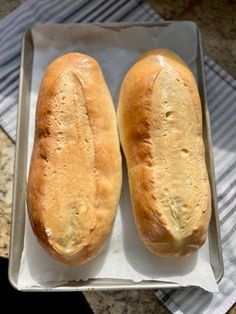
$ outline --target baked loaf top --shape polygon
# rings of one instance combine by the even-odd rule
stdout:
[[[120,194],[121,182],[121,160],[115,113],[111,97],[105,82],[101,69],[95,60],[89,56],[78,53],[71,53],[60,57],[51,63],[46,71],[40,88],[37,106],[35,139],[29,174],[27,197],[29,215],[33,229],[40,242],[52,256],[61,261],[67,263],[82,264],[95,257],[101,249],[111,230]]]
[[[121,142],[127,162],[131,195],[136,222],[140,236],[150,251],[160,256],[179,257],[189,256],[205,242],[211,211],[211,196],[205,160],[205,154],[202,133],[202,115],[200,99],[194,77],[187,65],[173,52],[163,49],[157,49],[144,54],[131,68],[124,79],[120,95],[118,111],[118,120]]]

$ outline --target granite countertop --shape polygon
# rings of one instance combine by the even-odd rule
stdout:
[[[8,257],[10,233],[11,213],[12,205],[12,194],[13,172],[13,162],[14,158],[15,146],[5,133],[0,128],[0,167],[1,171],[0,182],[0,256]]]
[[[235,20],[236,0],[214,0],[210,1],[180,0],[174,2],[171,0],[148,0],[149,4],[165,19],[178,20],[193,20],[199,25],[202,35],[203,40],[204,52],[218,63],[224,69],[236,79],[236,25]],[[95,313],[170,313],[158,300],[155,296],[153,289],[132,291],[102,292],[86,292],[85,295],[92,307]],[[11,216],[13,172],[15,145],[4,132],[0,127],[0,167],[1,171],[0,182],[0,256],[8,257]],[[0,0],[0,18],[8,14],[20,4],[20,0]],[[235,305],[230,311],[231,314],[236,313]]]

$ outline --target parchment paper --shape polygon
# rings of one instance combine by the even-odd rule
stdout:
[[[177,283],[183,286],[198,286],[212,292],[219,291],[210,265],[208,240],[198,252],[186,260],[174,261],[154,256],[147,250],[138,236],[135,225],[129,195],[126,167],[123,162],[123,184],[121,197],[112,233],[101,254],[94,260],[82,266],[68,266],[55,261],[48,256],[38,243],[33,233],[26,213],[25,237],[18,282],[20,288],[33,287],[51,287],[61,285],[71,280],[86,280],[90,278],[105,278],[128,279],[138,282],[145,280],[158,280]],[[107,29],[101,26],[89,25],[54,25],[34,26],[33,32],[34,53],[32,85],[30,103],[30,108],[28,160],[28,167],[30,160],[34,133],[35,111],[39,86],[44,72],[49,63],[58,56],[68,52],[81,52],[93,56],[101,66],[116,106],[121,82],[126,72],[142,52],[159,47],[171,49],[181,56],[190,67],[196,76],[197,36],[196,25],[190,22],[183,22],[164,27],[153,27],[136,26],[124,28],[118,31],[113,29]]]

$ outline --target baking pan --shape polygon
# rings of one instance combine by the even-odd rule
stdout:
[[[27,165],[28,142],[29,112],[30,93],[31,89],[32,69],[34,49],[31,30],[27,30],[23,39],[20,74],[19,103],[18,108],[17,133],[14,180],[12,221],[10,251],[9,268],[9,279],[12,285],[19,290],[18,283],[19,269],[23,248],[25,229],[25,205]],[[209,239],[210,257],[211,266],[213,270],[216,281],[219,282],[223,275],[223,263],[219,223],[216,192],[213,160],[212,153],[212,146],[209,115],[207,103],[205,82],[203,56],[200,33],[198,29],[197,67],[196,71],[197,79],[201,100],[203,116],[203,131],[206,154],[206,159],[211,188],[212,198],[212,213],[208,235]],[[87,281],[72,281],[60,287],[51,287],[43,288],[37,287],[24,289],[24,291],[76,291],[97,290],[140,289],[181,288],[178,284],[160,281],[143,281],[136,284],[130,280],[106,279],[91,279]],[[95,25],[116,29],[133,26],[157,26],[164,27],[176,22],[163,22],[159,23],[122,23],[102,24],[96,23]]]

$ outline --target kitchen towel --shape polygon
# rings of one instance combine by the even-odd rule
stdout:
[[[236,150],[236,81],[209,58],[205,57],[205,68],[207,84],[208,99],[212,129],[213,144],[219,211],[221,227],[225,271],[223,279],[219,283],[219,293],[212,294],[196,288],[176,290],[158,290],[156,294],[173,313],[188,313],[192,314],[205,313],[224,313],[236,302],[236,245],[235,241],[236,231],[234,224],[236,217],[236,160],[235,156]],[[30,26],[49,22],[60,23],[100,22],[139,21],[158,21],[162,19],[142,0],[80,0],[76,1],[72,0],[61,1],[57,0],[43,0],[39,1],[33,0],[28,0],[12,13],[0,21],[0,124],[15,141],[16,116],[18,97],[18,81],[20,62],[21,45],[23,34]]]

